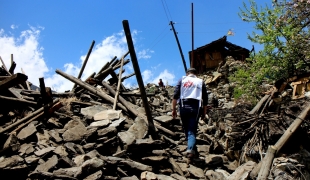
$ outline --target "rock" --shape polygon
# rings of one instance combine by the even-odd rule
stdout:
[[[17,137],[16,138],[16,133],[14,133],[10,134],[10,135],[4,144],[3,147],[4,150],[7,149],[11,148],[12,151],[15,151],[19,149],[20,148],[20,144]]]
[[[82,167],[82,171],[85,172],[89,172],[97,170],[103,167],[104,163],[104,161],[96,157],[93,158],[88,160],[87,160],[83,163],[81,167]]]
[[[101,179],[102,175],[102,171],[100,170],[90,175],[83,179],[84,180],[96,180]]]
[[[94,117],[94,119],[95,121],[100,120],[112,120],[119,119],[120,117],[121,110],[117,110],[107,109],[109,110],[104,110],[100,112],[95,114]]]
[[[249,174],[256,165],[256,163],[252,161],[249,161],[245,163],[238,167],[227,179],[228,180],[236,180],[234,179],[246,180],[248,178]]]
[[[23,162],[23,158],[21,158],[21,157],[17,155],[13,155],[13,156],[6,158],[2,161],[0,163],[0,169],[12,167],[18,164],[19,163]]]
[[[32,156],[29,156],[25,158],[25,162],[29,164],[36,163],[40,158],[35,155],[30,155]]]
[[[97,130],[98,136],[105,136],[116,135],[117,133],[117,129],[115,127],[111,126],[108,127],[103,129]]]
[[[223,165],[224,161],[227,162],[228,162],[228,161],[227,157],[226,157],[222,155],[212,154],[207,155],[205,157],[205,161],[207,165],[212,166],[219,166]]]
[[[36,154],[34,155],[40,156],[44,155],[50,152],[55,150],[57,148],[53,147],[48,147],[34,152]]]
[[[147,165],[145,165],[141,163],[129,160],[122,160],[121,159],[120,164],[124,164],[127,165],[132,168],[135,169],[142,171],[150,171],[150,172],[152,171],[152,167]]]
[[[20,147],[19,151],[17,151],[21,154],[19,155],[22,156],[25,154],[27,155],[33,153],[35,149],[34,149],[32,144],[22,144]]]
[[[96,106],[85,107],[87,108],[81,108],[81,114],[84,114],[82,115],[87,116],[94,117],[94,115],[102,111],[107,110],[107,108],[103,106],[99,105],[94,105]]]
[[[152,172],[145,171],[141,173],[141,175],[140,179],[143,180],[158,180],[156,174],[155,174]]]
[[[184,174],[182,170],[178,164],[177,164],[173,158],[169,158],[169,161],[172,166],[174,172],[178,173],[179,175],[184,176]]]
[[[68,152],[67,154],[65,147],[63,147],[62,145],[57,147],[56,148],[54,151],[54,153],[59,155],[60,157],[67,156],[68,156]]]
[[[123,177],[119,179],[121,180],[139,180],[137,176],[133,175],[135,176],[127,177]]]
[[[42,148],[50,147],[50,136],[47,130],[43,130],[43,133],[39,132],[36,133],[37,139],[38,139],[37,144],[38,146],[39,144],[39,148],[44,149]]]
[[[178,180],[186,180],[186,178],[177,174],[171,174],[170,176],[175,179]]]
[[[124,145],[126,147],[127,147],[135,142],[136,139],[134,134],[128,131],[124,131],[126,132],[119,132],[117,135],[121,141]]]
[[[123,122],[127,119],[125,118],[120,118],[120,119],[113,121],[112,124],[108,125],[111,127],[117,127]]]
[[[24,128],[19,132],[17,136],[19,138],[17,139],[24,140],[29,137],[35,133],[36,133],[37,130],[35,125],[32,123],[29,124],[29,125]]]
[[[72,127],[66,124],[67,128],[68,126],[72,128],[70,128],[65,131],[62,136],[64,141],[68,142],[73,141],[81,141],[83,137],[87,130],[83,123],[78,120],[73,120],[69,122],[69,123],[73,121],[74,121],[75,126]]]
[[[225,176],[221,173],[220,172],[216,172],[212,170],[208,170],[205,174],[206,177],[210,180],[226,180]]]
[[[189,173],[196,178],[200,178],[200,179],[205,177],[204,174],[203,170],[200,168],[198,168],[192,165],[190,165],[188,169]]]
[[[75,144],[70,142],[68,143],[66,143],[64,144],[67,149],[71,152],[75,154],[77,154],[77,151],[75,149]]]
[[[166,175],[160,174],[156,174],[158,180],[176,180],[174,178]]]
[[[48,131],[49,134],[52,138],[54,140],[57,142],[61,142],[62,140],[62,138],[60,137],[58,132],[54,130],[52,130]]]
[[[57,128],[61,128],[64,126],[58,121],[59,120],[53,117],[52,117],[50,118],[49,118],[48,122],[47,120],[48,123],[53,125],[53,126]]]
[[[173,117],[172,116],[164,115],[162,116],[158,116],[154,118],[154,119],[163,123],[170,123],[173,119]]]
[[[61,175],[73,177],[77,178],[78,177],[82,174],[82,168],[80,167],[73,167],[69,168],[61,168],[53,171],[53,174],[57,176]]]
[[[143,157],[142,160],[145,161],[156,163],[156,162],[160,162],[168,159],[166,158],[168,157],[160,156],[150,156],[148,157]]]
[[[90,126],[91,127],[104,127],[108,126],[111,122],[111,120],[99,120],[101,121],[96,121],[91,123]]]
[[[134,135],[136,139],[143,139],[146,135],[148,131],[148,127],[145,121],[142,119],[138,117],[135,120],[134,124],[127,130]]]
[[[34,170],[37,171],[45,171],[47,172],[52,168],[57,165],[58,161],[58,159],[56,155],[53,155],[52,157],[48,159],[45,163],[38,165],[36,169]]]

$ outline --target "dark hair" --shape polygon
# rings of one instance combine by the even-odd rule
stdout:
[[[188,69],[187,69],[186,73],[190,73],[189,72],[196,74],[197,72],[198,71],[194,68],[190,68]]]

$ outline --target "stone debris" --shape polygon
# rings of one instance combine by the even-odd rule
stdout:
[[[164,180],[205,179],[217,180],[240,179],[256,179],[261,168],[262,160],[266,155],[268,147],[273,146],[303,109],[308,97],[297,98],[295,93],[293,102],[288,94],[292,92],[289,87],[283,88],[282,92],[277,94],[274,85],[265,85],[262,89],[268,96],[254,107],[244,102],[238,102],[234,100],[232,92],[234,85],[228,81],[227,76],[244,63],[230,59],[216,71],[209,71],[199,76],[204,80],[208,87],[209,116],[204,119],[199,119],[197,133],[197,153],[190,163],[186,157],[186,141],[180,118],[173,119],[171,115],[171,103],[174,87],[168,85],[161,89],[155,84],[149,84],[145,86],[146,94],[155,128],[155,135],[151,134],[152,130],[147,120],[145,107],[139,89],[126,89],[121,83],[118,101],[114,110],[113,105],[118,83],[118,75],[113,71],[119,68],[120,60],[114,59],[103,67],[101,71],[84,81],[67,76],[68,80],[72,79],[79,83],[70,91],[62,93],[53,92],[41,82],[39,88],[27,81],[27,76],[23,74],[8,73],[4,67],[0,68],[0,99],[8,105],[0,109],[0,132],[2,148],[0,152],[0,171],[3,177],[10,179],[83,179],[87,180],[106,179],[122,179]],[[309,123],[307,120],[277,154],[273,160],[268,179],[309,179],[310,160],[309,133]],[[108,75],[112,75],[110,79],[105,80]]]

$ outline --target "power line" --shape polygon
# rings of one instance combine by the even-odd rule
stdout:
[[[165,0],[165,2],[166,6],[169,14],[170,16],[171,21],[172,20],[172,16],[171,15],[167,4]]]
[[[168,22],[170,21],[168,17],[168,15],[166,11],[166,10],[163,0],[161,0],[165,13],[167,18]]]
[[[165,35],[170,31],[167,31],[166,30],[167,28],[169,25],[167,25],[161,32],[152,42],[150,46],[150,48],[152,48],[160,42],[163,38],[164,36],[165,38]],[[163,36],[162,35],[165,31],[166,31],[166,32]],[[161,35],[162,37],[160,38]],[[157,40],[158,39],[160,40]]]

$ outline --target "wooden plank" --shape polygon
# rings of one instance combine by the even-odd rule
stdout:
[[[307,102],[304,109],[302,111],[294,121],[286,130],[284,133],[276,143],[274,146],[269,146],[267,153],[267,154],[262,161],[262,167],[259,172],[257,180],[266,180],[269,173],[270,169],[274,156],[285,144],[292,135],[298,128],[306,117],[310,109],[310,102]]]
[[[7,89],[11,87],[15,86],[21,83],[24,83],[28,78],[27,76],[21,73],[18,73],[13,75],[8,78],[7,78],[0,82],[0,90]]]

